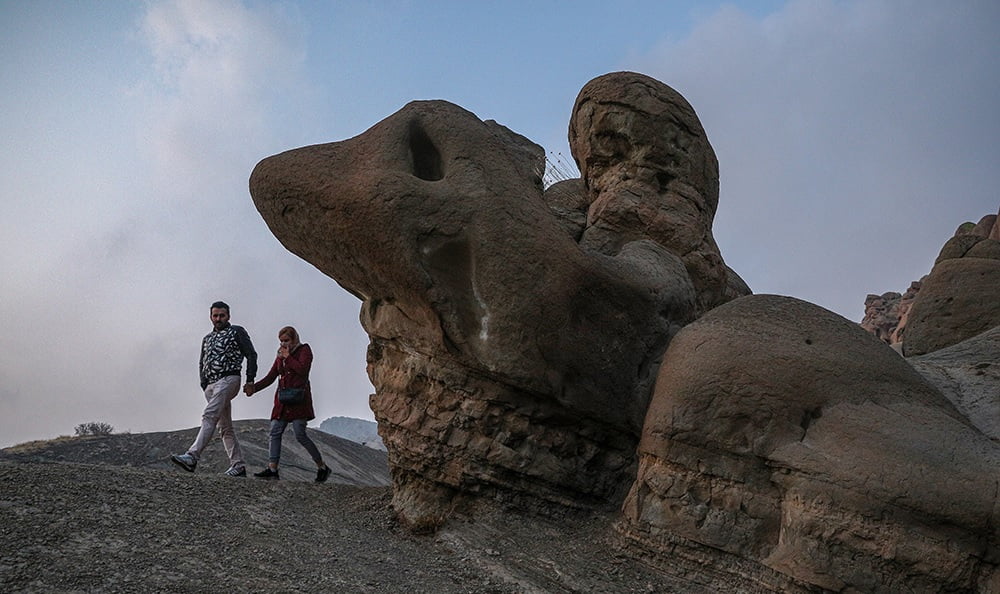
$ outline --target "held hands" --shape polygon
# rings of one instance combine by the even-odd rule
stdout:
[[[254,393],[255,392],[254,388],[254,384],[249,382],[244,385],[243,390],[245,394],[247,397],[251,397]]]
[[[277,355],[280,358],[284,359],[288,357],[289,353],[288,347],[284,345],[278,348]]]

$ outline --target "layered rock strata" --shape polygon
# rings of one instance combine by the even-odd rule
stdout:
[[[518,134],[445,101],[414,101],[354,139],[293,150],[261,161],[249,181],[255,204],[278,240],[363,300],[361,322],[369,336],[368,371],[376,391],[370,401],[392,464],[395,508],[412,526],[435,526],[463,496],[505,493],[581,506],[620,501],[634,471],[635,450],[659,361],[671,336],[707,308],[750,290],[723,262],[710,232],[718,194],[717,160],[690,106],[666,85],[637,74],[615,74],[611,80],[627,99],[612,106],[579,100],[571,135],[574,152],[591,155],[613,119],[634,120],[642,125],[619,127],[631,148],[607,155],[635,174],[624,190],[593,157],[577,157],[585,176],[542,190],[543,149]],[[655,117],[648,117],[647,101],[657,104]],[[601,90],[607,86],[599,79],[586,87]]]

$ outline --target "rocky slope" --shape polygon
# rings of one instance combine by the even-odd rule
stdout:
[[[168,462],[169,453],[183,451],[198,429],[179,431],[62,438],[28,443],[0,450],[0,507],[5,521],[0,523],[0,592],[361,592],[517,593],[535,592],[711,592],[714,578],[693,567],[670,575],[647,567],[640,555],[625,552],[612,526],[613,514],[569,511],[555,506],[530,513],[499,504],[481,507],[475,521],[456,521],[433,536],[415,536],[398,524],[391,503],[386,453],[317,431],[310,433],[334,472],[327,484],[313,484],[313,464],[292,438],[283,450],[281,482],[224,477],[227,459],[218,439],[210,444],[196,473],[186,473]],[[235,421],[234,425],[251,469],[263,464],[266,454],[267,420]]]
[[[546,517],[509,510],[482,514],[474,521],[456,522],[434,536],[414,536],[399,526],[393,516],[388,487],[366,487],[287,480],[230,479],[211,472],[194,474],[147,466],[112,466],[65,462],[16,462],[0,460],[0,591],[7,593],[136,592],[337,592],[380,593],[415,592],[455,593],[632,592],[713,592],[706,576],[673,577],[647,567],[639,557],[623,552],[610,527],[611,517],[595,514],[569,514],[558,509]],[[85,450],[95,442],[79,439],[75,446]],[[71,456],[72,449],[63,444],[60,450]]]

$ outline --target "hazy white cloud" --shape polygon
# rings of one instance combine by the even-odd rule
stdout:
[[[11,413],[0,420],[0,445],[70,431],[79,422],[99,419],[124,430],[160,430],[197,425],[203,403],[198,387],[197,357],[200,337],[209,330],[208,304],[222,298],[233,306],[234,322],[247,326],[257,343],[263,375],[270,365],[277,328],[295,322],[320,355],[332,358],[317,375],[340,373],[344,365],[364,370],[364,343],[356,335],[338,344],[339,328],[331,328],[327,308],[351,313],[350,322],[357,327],[357,305],[326,278],[279,247],[254,209],[246,187],[252,165],[274,147],[288,147],[287,131],[274,127],[284,118],[270,115],[281,101],[307,105],[315,99],[302,70],[304,52],[302,24],[288,6],[266,3],[250,7],[235,1],[149,3],[132,36],[149,59],[137,78],[101,100],[120,104],[108,110],[128,116],[109,121],[100,138],[116,139],[135,150],[115,149],[113,158],[90,149],[98,138],[68,136],[52,144],[47,127],[28,138],[46,151],[59,146],[57,158],[34,174],[27,158],[15,176],[18,196],[5,195],[3,200],[35,225],[19,236],[31,244],[4,241],[4,264],[17,281],[6,286],[0,307],[5,327],[0,365],[4,402],[14,410],[35,410],[33,419]],[[237,417],[267,417],[271,402],[264,396],[238,402]],[[356,392],[357,406],[347,408],[356,416],[366,416],[368,390],[363,376],[345,385]],[[336,411],[330,401],[317,407],[329,417]],[[50,131],[70,128],[60,117]],[[335,377],[316,382],[333,387]],[[59,89],[59,80],[45,83]]]
[[[259,158],[256,151],[274,131],[271,115],[281,98],[301,100],[308,88],[302,77],[305,52],[302,25],[288,5],[263,3],[252,8],[234,0],[195,1],[181,0],[151,5],[142,24],[142,35],[153,57],[152,71],[156,76],[142,81],[139,95],[146,109],[141,145],[150,149],[158,173],[173,184],[171,195],[178,198],[186,194],[195,199],[234,181],[224,175],[236,173],[245,179],[247,163]]]

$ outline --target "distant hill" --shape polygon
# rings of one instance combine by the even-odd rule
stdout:
[[[370,421],[348,417],[339,416],[329,418],[321,422],[318,430],[346,439],[356,442],[376,450],[387,451],[377,431],[377,423]]]
[[[191,428],[177,431],[78,437],[63,437],[51,440],[29,442],[0,450],[0,459],[24,462],[63,462],[168,469],[184,473],[169,461],[170,454],[185,452],[196,436],[198,428]],[[326,463],[333,471],[328,481],[341,484],[360,486],[388,486],[390,482],[386,453],[322,431],[311,430],[309,434],[319,449]],[[269,420],[235,420],[234,425],[250,472],[264,468],[267,462]],[[315,477],[315,464],[297,441],[290,427],[284,435],[280,471],[283,480],[310,481]],[[198,474],[222,473],[230,466],[223,446],[217,435],[205,451],[197,470]]]

